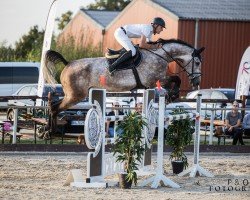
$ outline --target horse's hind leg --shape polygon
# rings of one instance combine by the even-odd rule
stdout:
[[[50,104],[49,107],[50,105],[51,116],[52,120],[51,118],[51,123],[50,123],[52,131],[51,129],[51,131],[54,132],[56,131],[57,121],[57,117],[58,113],[60,113],[62,111],[67,109],[71,106],[78,102],[76,99],[72,98],[70,98],[64,97],[63,99],[57,102],[53,103]]]
[[[60,111],[58,110],[60,109],[58,109],[63,100],[64,99],[57,100],[59,101],[54,101],[53,103],[52,98],[52,96],[50,95],[49,94],[48,103],[50,113],[49,120],[47,127],[48,131],[49,129],[50,135],[51,137],[51,134],[56,132],[57,126],[57,116]]]

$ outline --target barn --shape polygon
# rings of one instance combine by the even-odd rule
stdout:
[[[103,44],[105,33],[106,27],[113,19],[117,17],[117,15],[121,12],[117,11],[108,11],[90,10],[80,9],[76,15],[73,18],[66,26],[58,37],[58,42],[60,43],[69,42],[73,37],[75,44],[85,46],[83,47],[87,47],[90,45],[94,46],[98,48],[103,49]]]
[[[247,47],[250,45],[250,1],[246,0],[211,0],[207,1],[193,0],[186,1],[180,0],[133,0],[122,12],[118,13],[105,25],[99,26],[98,17],[103,16],[109,11],[98,11],[96,15],[93,13],[90,21],[89,18],[90,14],[86,11],[78,13],[79,17],[76,16],[63,31],[62,35],[68,34],[67,29],[76,30],[75,26],[82,30],[82,26],[88,24],[90,33],[97,34],[94,36],[95,40],[92,44],[101,46],[104,52],[107,47],[118,48],[120,47],[114,39],[113,34],[116,28],[128,23],[150,23],[155,16],[162,17],[167,23],[166,29],[159,37],[166,39],[177,38],[185,41],[198,48],[203,46],[207,49],[203,52],[202,77],[201,88],[220,87],[227,87],[234,88],[236,83],[238,68],[242,55]],[[182,81],[182,90],[187,91],[191,89],[185,74],[181,73],[180,74]],[[167,73],[178,73],[179,69],[176,65],[172,65]],[[73,34],[80,34],[80,30],[71,32]],[[84,22],[88,19],[88,23]],[[153,39],[157,39],[155,36]]]

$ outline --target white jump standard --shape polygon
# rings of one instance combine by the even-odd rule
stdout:
[[[213,177],[214,175],[207,171],[199,165],[199,156],[200,138],[200,132],[199,134],[200,128],[200,117],[197,117],[195,123],[195,131],[194,148],[194,159],[193,166],[184,171],[179,174],[178,175],[178,176],[182,176],[186,175],[190,173],[190,177],[194,177],[197,175],[203,176],[201,175],[203,175],[207,177]],[[197,110],[195,110],[199,113],[201,113],[201,94],[198,94],[197,101]]]
[[[180,188],[180,186],[169,179],[165,176],[163,174],[164,170],[163,169],[163,153],[164,133],[164,123],[165,103],[165,95],[160,93],[159,102],[158,128],[158,139],[157,158],[157,162],[156,175],[147,179],[140,184],[140,186],[145,186],[152,182],[151,188],[157,188],[160,184],[161,181],[163,181],[164,185],[168,185],[171,187],[176,188]]]

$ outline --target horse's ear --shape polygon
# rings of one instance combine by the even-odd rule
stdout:
[[[205,49],[205,47],[203,47],[197,50],[197,54],[198,54],[202,53]]]

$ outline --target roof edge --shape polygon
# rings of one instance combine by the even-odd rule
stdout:
[[[104,29],[106,28],[104,27],[89,15],[85,12],[85,9],[80,9],[79,12],[85,17],[89,20],[93,22],[95,23],[93,24],[96,24],[99,28],[103,30]]]
[[[137,2],[139,1],[143,1],[151,6],[156,8],[160,10],[160,11],[169,15],[174,18],[174,19],[179,20],[179,17],[174,13],[169,11],[165,8],[158,4],[150,0],[134,0],[128,4],[121,12],[121,13],[118,14],[106,27],[106,29],[109,29],[117,20],[123,16],[125,12]]]
[[[179,20],[180,18],[178,15],[164,7],[159,4],[158,3],[151,0],[145,0],[145,2],[149,4],[153,7],[157,8],[158,9],[162,12],[167,14],[174,18],[175,20]]]
[[[64,33],[64,31],[68,28],[66,27],[70,26],[71,22],[72,24],[74,19],[79,13],[79,11],[78,11],[69,22],[70,23],[67,23],[65,27],[63,29],[58,35],[59,38],[60,36],[60,35]]]
[[[132,1],[117,15],[106,27],[106,30],[110,28],[115,22],[115,20],[116,22],[118,18],[119,19],[132,5],[136,2],[134,1],[136,0]]]

